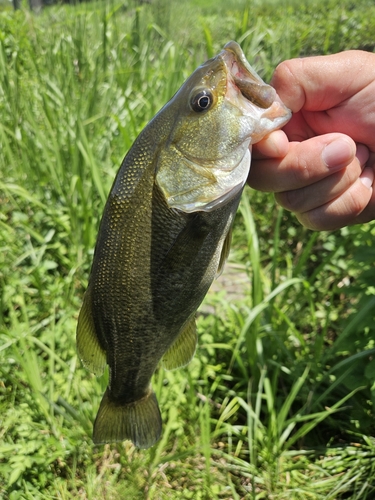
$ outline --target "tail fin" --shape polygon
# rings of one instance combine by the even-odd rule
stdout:
[[[152,390],[143,398],[129,404],[121,405],[112,401],[109,397],[107,389],[102,399],[94,425],[93,438],[94,443],[99,444],[126,440],[130,440],[139,448],[148,448],[152,446],[157,442],[161,435],[162,423],[161,416],[156,396]]]

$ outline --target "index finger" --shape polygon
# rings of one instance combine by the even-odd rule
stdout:
[[[307,111],[321,111],[328,110],[349,98],[371,83],[375,77],[375,70],[374,66],[375,55],[364,51],[347,51],[331,55],[295,59],[284,61],[278,65],[271,80],[271,84],[276,90],[279,96],[286,106],[290,108],[294,113],[303,108]]]

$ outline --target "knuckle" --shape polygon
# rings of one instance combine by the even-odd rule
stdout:
[[[346,167],[344,173],[344,179],[346,186],[350,187],[354,184],[360,175],[361,173],[361,168],[358,162],[353,162],[350,166]]]
[[[303,194],[300,189],[295,190],[285,191],[275,195],[276,201],[284,208],[290,211],[297,213],[302,211],[303,207],[303,202],[304,198]]]
[[[277,86],[279,84],[284,84],[284,82],[290,82],[290,80],[294,80],[294,74],[293,70],[295,65],[295,61],[291,60],[285,60],[278,64],[274,72],[272,79],[272,84]]]
[[[296,183],[303,186],[310,183],[309,182],[311,179],[311,170],[309,167],[309,162],[304,157],[300,155],[296,155],[292,172],[294,176]]]
[[[357,193],[355,189],[351,189],[353,190],[348,190],[347,195],[348,198],[347,203],[347,209],[351,215],[355,217],[359,215],[365,208],[367,203],[364,197],[359,195],[361,193]]]

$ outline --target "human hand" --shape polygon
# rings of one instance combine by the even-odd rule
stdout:
[[[375,173],[375,54],[358,51],[348,51],[337,54],[285,61],[278,66],[271,82],[282,100],[293,112],[293,117],[283,130],[274,132],[254,147],[252,164],[248,183],[256,189],[275,192],[276,200],[284,207],[295,212],[300,222],[308,228],[318,230],[335,229],[346,225],[369,221],[375,218],[375,191],[372,186]]]

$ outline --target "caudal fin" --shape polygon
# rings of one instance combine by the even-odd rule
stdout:
[[[107,389],[104,395],[94,424],[93,439],[94,443],[99,444],[126,440],[130,440],[139,448],[147,449],[156,443],[161,436],[162,423],[160,411],[155,393],[151,389],[148,395],[141,399],[129,404],[121,405],[110,400]]]

